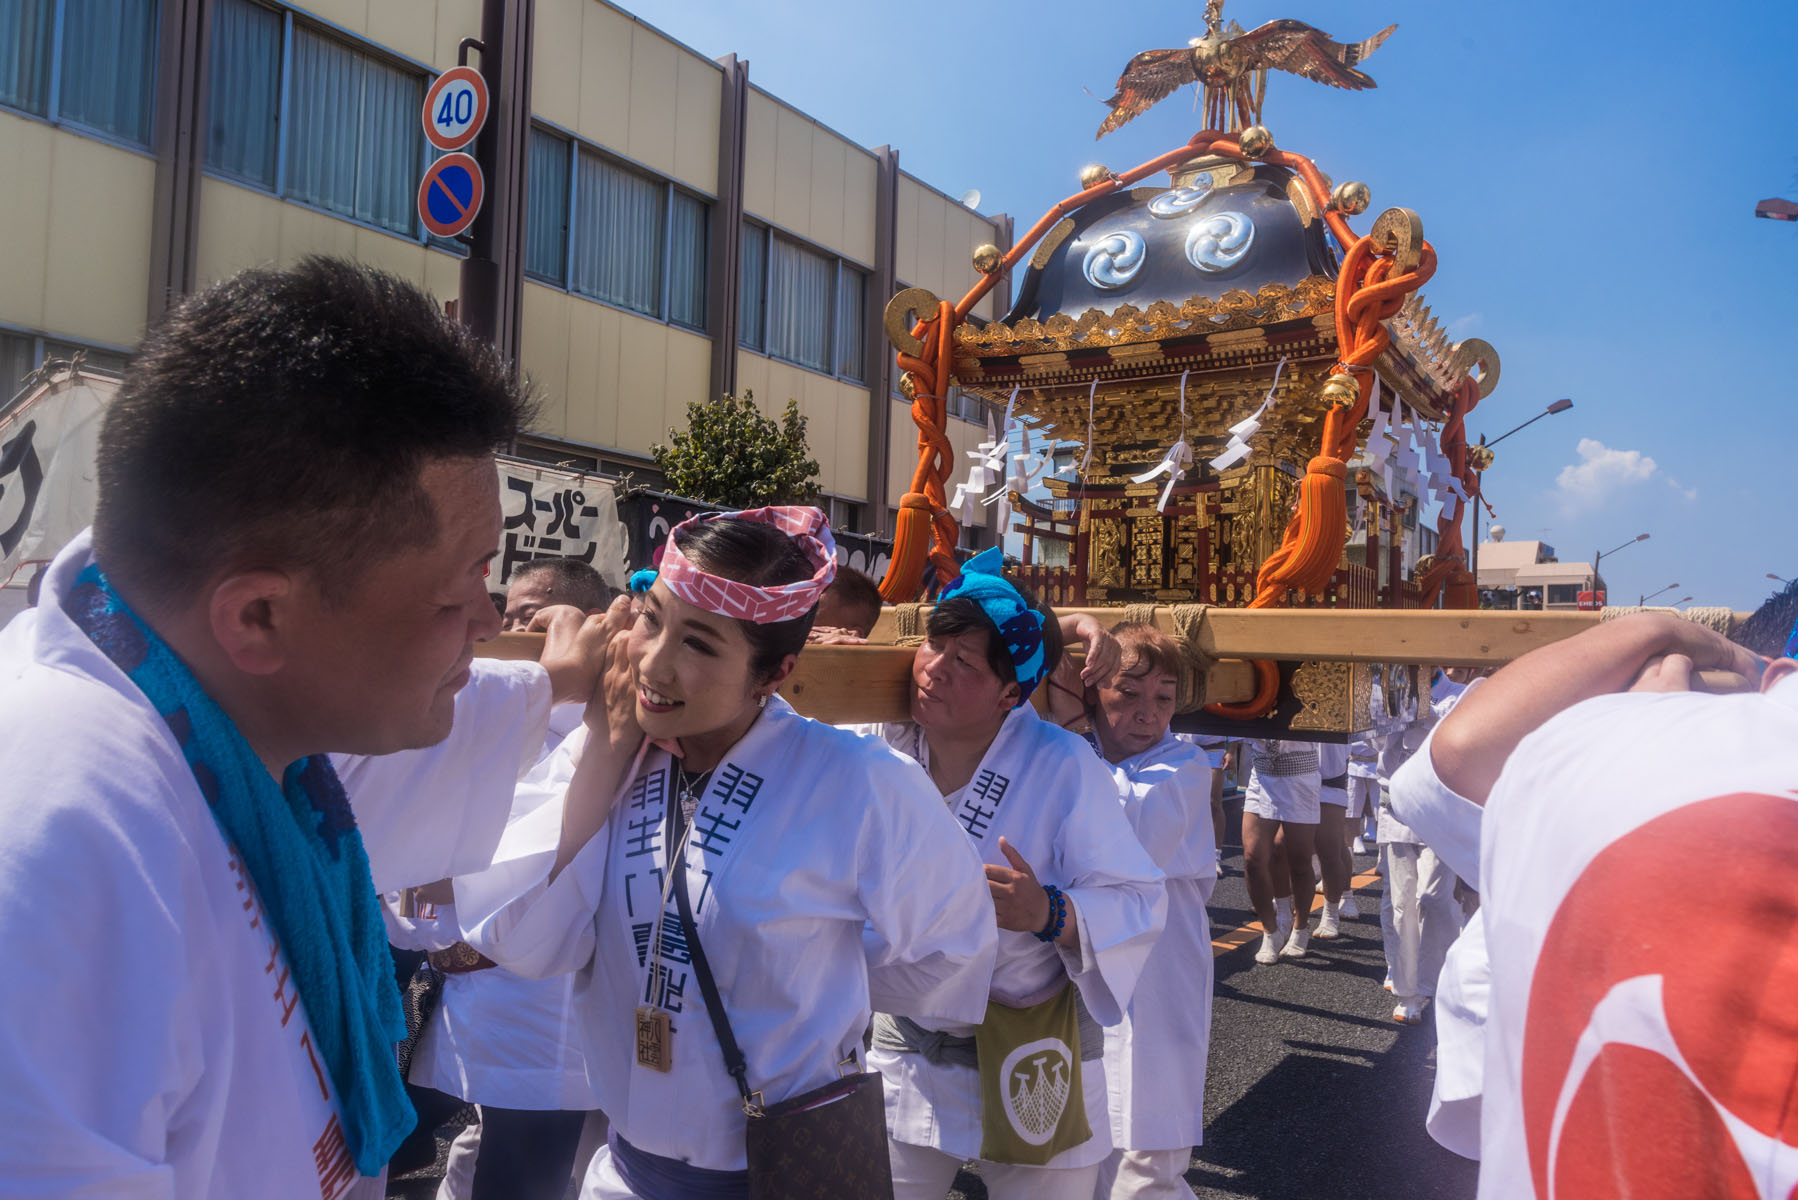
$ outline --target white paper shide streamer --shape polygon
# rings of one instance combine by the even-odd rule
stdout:
[[[1168,477],[1157,504],[1157,512],[1164,512],[1174,487],[1184,475],[1193,461],[1193,454],[1186,436],[1187,419],[1186,402],[1186,384],[1190,372],[1183,372],[1180,381],[1180,401],[1181,433],[1179,438],[1157,465],[1147,472],[1131,477],[1132,482],[1142,484],[1165,473]]]
[[[1279,379],[1288,360],[1284,356],[1277,365],[1275,377],[1260,406],[1248,417],[1231,427],[1229,441],[1223,453],[1210,461],[1211,468],[1218,471],[1226,470],[1246,458],[1252,451],[1248,441],[1261,430],[1263,420],[1274,403]]]

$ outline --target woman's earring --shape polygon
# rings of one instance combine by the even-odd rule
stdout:
[[[757,704],[758,710],[765,709],[769,696],[764,693],[757,696]]]

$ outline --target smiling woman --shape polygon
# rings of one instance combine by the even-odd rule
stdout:
[[[824,514],[810,508],[774,508],[696,519],[675,528],[635,616],[626,600],[612,607],[610,669],[581,729],[524,789],[545,802],[515,826],[492,871],[457,879],[458,912],[470,942],[501,964],[532,976],[587,969],[582,1018],[597,1101],[612,1119],[612,1143],[592,1160],[583,1197],[746,1196],[770,1127],[745,1115],[828,1088],[849,1087],[851,1100],[830,1111],[860,1115],[859,1143],[832,1134],[833,1169],[884,1182],[887,1160],[877,1078],[864,1074],[851,1084],[874,1001],[950,1021],[975,1021],[984,1010],[997,935],[977,857],[920,769],[881,743],[798,716],[774,691],[791,671],[836,560]],[[868,1194],[833,1177],[826,1191],[847,1197]]]

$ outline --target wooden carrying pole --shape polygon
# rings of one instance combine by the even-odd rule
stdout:
[[[1206,701],[1240,702],[1253,696],[1255,680],[1248,660],[1348,661],[1439,666],[1497,666],[1598,624],[1598,613],[1473,610],[1397,610],[1239,609],[1207,608],[1197,631],[1198,651],[1207,658]],[[909,719],[908,693],[912,647],[892,645],[896,629],[893,609],[882,612],[868,646],[807,646],[781,692],[800,713],[834,723],[889,722]],[[477,655],[501,658],[537,658],[544,635],[509,633],[477,646]],[[1056,609],[1059,616],[1084,611],[1108,626],[1122,619],[1122,608]],[[1175,634],[1172,608],[1156,607],[1153,622],[1166,633]],[[1038,688],[1039,709],[1048,688]]]
[[[800,655],[794,671],[779,691],[801,714],[836,724],[909,721],[909,685],[913,648],[888,644],[863,646],[811,645]],[[1206,698],[1239,702],[1252,696],[1255,682],[1251,666],[1242,660],[1214,663],[1207,673]],[[476,646],[477,655],[504,659],[537,658],[544,636],[536,633],[508,633]],[[1041,687],[1033,698],[1041,711],[1048,696],[1048,687]]]

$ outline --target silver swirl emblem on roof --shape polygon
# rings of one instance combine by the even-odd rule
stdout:
[[[1231,211],[1207,215],[1192,224],[1185,240],[1185,253],[1190,262],[1202,272],[1213,273],[1225,271],[1237,265],[1247,253],[1253,241],[1254,227],[1252,220],[1243,213]]]
[[[1213,178],[1208,172],[1196,176],[1190,185],[1179,187],[1155,196],[1148,204],[1148,210],[1154,217],[1166,219],[1183,215],[1203,203],[1213,190]]]
[[[1125,230],[1110,234],[1093,244],[1086,253],[1083,264],[1083,272],[1087,280],[1100,289],[1112,290],[1126,286],[1139,271],[1145,259],[1146,247],[1143,238],[1133,231]]]

